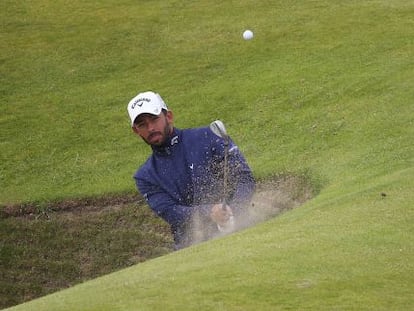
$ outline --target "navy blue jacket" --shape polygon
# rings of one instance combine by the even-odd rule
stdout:
[[[213,133],[208,127],[179,130],[175,127],[172,135],[162,147],[152,147],[153,153],[134,175],[138,190],[144,197],[153,211],[171,225],[173,233],[184,223],[190,220],[192,216],[196,211],[202,215],[208,217],[213,204],[222,202],[223,192],[223,174],[224,140]],[[245,159],[234,142],[230,138],[228,161],[228,192],[226,196],[226,202],[232,208],[235,215],[241,212],[252,197],[255,186],[255,182],[250,169]]]

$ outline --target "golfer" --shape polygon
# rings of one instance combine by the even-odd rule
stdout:
[[[244,157],[234,142],[230,138],[227,159],[227,181],[225,199],[223,192],[223,184],[225,148],[225,143],[223,138],[217,135],[208,127],[185,129],[175,128],[173,124],[174,119],[172,111],[168,109],[160,95],[151,91],[147,91],[139,94],[129,102],[127,108],[131,122],[132,130],[146,142],[152,149],[152,154],[134,175],[136,186],[151,208],[157,215],[169,223],[173,235],[176,250],[213,237],[234,230],[237,224],[238,217],[242,216],[254,192],[255,182],[251,171]]]

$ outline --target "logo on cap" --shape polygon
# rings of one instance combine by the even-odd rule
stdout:
[[[132,109],[133,109],[137,106],[142,107],[142,106],[144,103],[145,102],[151,102],[151,99],[147,98],[139,98],[134,102],[132,103],[131,108]]]

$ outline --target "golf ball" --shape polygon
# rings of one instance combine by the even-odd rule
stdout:
[[[243,32],[243,36],[244,40],[251,40],[253,37],[253,32],[250,30],[246,30]]]

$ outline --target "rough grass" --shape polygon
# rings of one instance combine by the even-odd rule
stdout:
[[[66,204],[49,206],[48,208],[24,209],[12,215],[4,213],[0,222],[1,250],[0,261],[1,265],[0,308],[24,302],[88,280],[170,252],[172,245],[172,240],[167,226],[152,214],[143,204],[99,200],[91,203],[82,203],[68,208]]]

